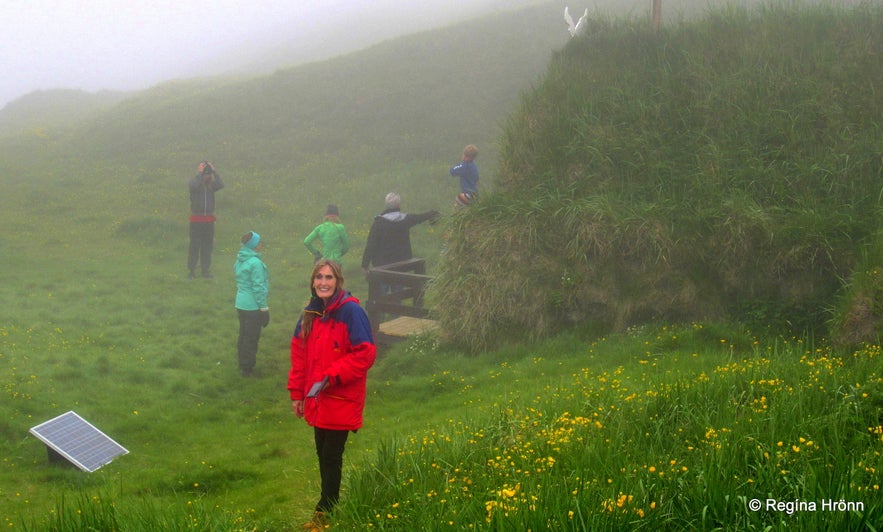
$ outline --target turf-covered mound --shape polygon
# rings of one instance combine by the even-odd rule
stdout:
[[[507,338],[537,337],[569,324],[597,321],[619,330],[645,320],[685,320],[721,317],[749,318],[804,328],[824,323],[829,304],[860,262],[864,247],[875,240],[880,214],[883,68],[883,8],[869,5],[855,8],[789,6],[754,9],[726,8],[657,33],[636,21],[595,21],[585,36],[574,39],[553,59],[545,79],[523,99],[521,109],[511,117],[504,134],[495,191],[453,217],[448,237],[448,254],[432,290],[438,317],[450,338],[476,351]]]

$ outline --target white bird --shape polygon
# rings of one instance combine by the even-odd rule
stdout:
[[[586,8],[583,15],[579,19],[575,25],[569,11],[568,7],[566,5],[564,13],[564,18],[568,26],[568,30],[572,38],[585,30],[586,22],[588,15],[588,9]]]

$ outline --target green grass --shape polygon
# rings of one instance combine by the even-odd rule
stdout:
[[[531,347],[513,348],[478,358],[441,350],[423,338],[385,353],[371,375],[365,428],[353,437],[347,452],[343,505],[334,519],[339,529],[641,529],[783,529],[790,527],[863,531],[881,518],[878,472],[883,465],[883,358],[877,345],[844,356],[797,338],[764,340],[738,328],[695,324],[684,327],[648,327],[592,341],[568,334]],[[97,358],[74,376],[89,383],[93,369],[116,379],[97,379],[86,414],[133,452],[90,475],[48,463],[40,443],[25,437],[6,451],[2,479],[6,523],[14,529],[43,530],[122,529],[284,530],[307,516],[317,490],[309,430],[293,418],[283,392],[284,360],[264,361],[266,374],[254,381],[241,381],[233,370],[203,371],[180,390],[160,360],[139,362],[145,369],[113,370],[113,357]],[[62,375],[30,373],[14,350],[3,357],[22,373],[3,377],[13,414],[4,431],[13,436],[15,424],[43,415],[26,407],[35,397],[61,387]],[[844,500],[862,511],[823,510],[822,505]],[[764,503],[760,512],[746,508],[755,497]],[[121,399],[116,388],[130,388],[129,398]],[[49,345],[64,345],[53,333]],[[93,352],[76,343],[70,350]],[[18,332],[3,330],[6,339]]]

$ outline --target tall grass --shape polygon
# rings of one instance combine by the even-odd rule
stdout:
[[[874,238],[879,216],[879,111],[877,58],[883,49],[880,6],[869,4],[854,8],[778,3],[752,9],[729,6],[655,34],[641,21],[597,21],[589,36],[571,41],[554,59],[542,84],[529,94],[505,127],[497,194],[454,220],[448,242],[452,250],[437,282],[440,319],[467,348],[481,351],[489,338],[507,338],[512,330],[525,332],[521,337],[539,336],[556,327],[599,318],[620,329],[648,319],[710,319],[726,315],[744,319],[760,314],[798,330],[824,331],[826,305],[858,262],[861,248]],[[465,297],[459,288],[470,277],[498,279],[523,291],[497,290],[496,283],[485,283]],[[484,233],[498,238],[499,245],[474,240]],[[523,311],[511,321],[505,312],[517,308]],[[570,304],[557,305],[565,291]],[[577,279],[571,287],[560,280]]]
[[[880,276],[883,263],[883,247],[879,234],[861,249],[859,262],[849,278],[844,280],[845,289],[832,304],[832,313],[831,326],[834,345],[843,348],[853,348],[858,345],[870,342],[878,337],[883,323],[880,300],[883,294]]]
[[[452,369],[425,378],[426,387],[444,379],[456,384],[445,393],[462,402],[446,423],[383,443],[368,465],[352,469],[342,525],[354,529],[486,530],[711,529],[815,529],[864,530],[880,521],[881,416],[883,412],[883,368],[878,345],[842,356],[799,339],[766,343],[735,330],[718,331],[696,324],[683,328],[648,328],[626,336],[599,340],[584,347],[541,344],[532,352],[503,361],[483,373]],[[842,511],[833,502],[845,501],[859,511]],[[395,381],[380,392],[395,394]],[[752,510],[751,499],[761,500],[762,508]]]

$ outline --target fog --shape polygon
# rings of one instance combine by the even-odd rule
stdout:
[[[143,0],[139,2],[122,2],[118,0],[5,0],[0,25],[0,108],[31,91],[53,89],[107,90],[126,91],[143,89],[164,81],[230,73],[258,73],[352,51],[385,39],[444,26],[497,10],[544,4],[562,12],[565,5],[578,14],[585,9],[649,15],[651,0],[566,0],[558,2],[543,0],[264,0]],[[720,4],[712,0],[661,0],[665,17],[680,16],[686,10]],[[853,5],[863,0],[842,0]],[[562,18],[562,32],[567,30]]]
[[[538,3],[527,0],[471,0],[467,3],[448,0],[269,0],[143,0],[135,3],[116,0],[5,0],[0,25],[0,108],[31,91],[64,88],[90,91],[143,89],[162,81],[225,73],[253,62],[252,68],[275,68],[281,65],[268,63],[269,58],[294,64],[350,51],[390,37],[438,27],[487,12],[494,6],[514,7]],[[286,58],[267,51],[281,44],[298,52]]]

